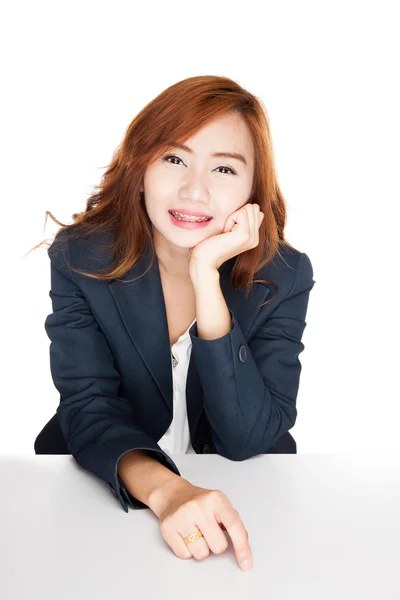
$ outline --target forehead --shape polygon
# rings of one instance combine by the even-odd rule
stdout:
[[[211,151],[225,151],[241,153],[245,156],[248,163],[252,162],[253,154],[253,142],[251,134],[246,122],[240,114],[232,111],[214,119],[206,125],[191,137],[184,142],[196,151],[196,148],[200,149],[204,146]]]

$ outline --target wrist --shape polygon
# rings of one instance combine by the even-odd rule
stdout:
[[[148,506],[159,519],[169,502],[173,501],[175,493],[187,485],[191,485],[189,481],[180,476],[173,474],[173,476],[168,478],[162,483],[153,489],[149,495],[148,502]]]
[[[206,264],[193,262],[189,268],[189,273],[191,281],[194,288],[199,287],[204,287],[204,284],[211,282],[219,282],[220,278],[219,270]]]

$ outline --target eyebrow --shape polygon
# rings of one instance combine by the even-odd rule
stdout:
[[[238,160],[245,164],[247,167],[247,162],[244,156],[239,153],[219,152],[214,152],[211,156],[215,157],[226,158],[230,158]],[[193,150],[186,145],[175,142],[170,142],[168,146],[181,149],[193,154]]]

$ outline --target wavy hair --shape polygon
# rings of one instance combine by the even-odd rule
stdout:
[[[94,232],[113,231],[111,249],[114,259],[109,268],[101,273],[92,273],[70,268],[82,275],[105,281],[121,278],[140,258],[149,243],[151,248],[152,258],[149,268],[153,265],[155,252],[151,222],[144,204],[144,194],[140,191],[147,166],[159,158],[170,148],[171,140],[182,144],[211,121],[226,112],[235,111],[241,115],[250,131],[253,143],[255,162],[253,183],[248,203],[257,203],[264,215],[259,231],[259,243],[257,247],[241,253],[237,256],[230,274],[230,283],[233,288],[245,287],[247,295],[255,282],[273,285],[279,292],[278,285],[263,279],[253,279],[255,273],[270,263],[276,254],[280,254],[280,245],[293,246],[283,237],[287,216],[285,201],[278,185],[272,141],[267,114],[262,101],[231,79],[225,77],[204,75],[187,78],[170,86],[146,105],[130,123],[122,141],[115,151],[99,185],[94,186],[95,192],[86,200],[86,210],[72,215],[73,223],[68,225],[57,220],[50,211],[46,211],[45,225],[49,216],[62,228],[56,233],[53,243],[61,230],[69,230],[67,238],[78,237]],[[43,241],[28,252],[36,249],[47,241]]]

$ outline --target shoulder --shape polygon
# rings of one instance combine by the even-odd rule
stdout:
[[[50,258],[55,265],[59,267],[66,261],[74,267],[85,270],[91,270],[94,268],[102,268],[112,260],[112,252],[113,232],[109,230],[84,232],[78,231],[74,228],[68,229],[61,228],[56,234],[50,246],[47,251]]]
[[[295,287],[299,286],[303,289],[310,286],[312,287],[315,282],[313,278],[313,269],[311,261],[308,254],[281,241],[277,252],[271,262],[256,272],[254,279],[264,279],[279,286],[280,291],[280,297],[287,296]]]
[[[55,235],[54,239],[50,248],[58,248],[65,245],[74,251],[83,245],[86,246],[91,246],[94,248],[110,244],[113,242],[115,232],[109,229],[105,230],[80,231],[75,228],[66,229],[62,227]]]

